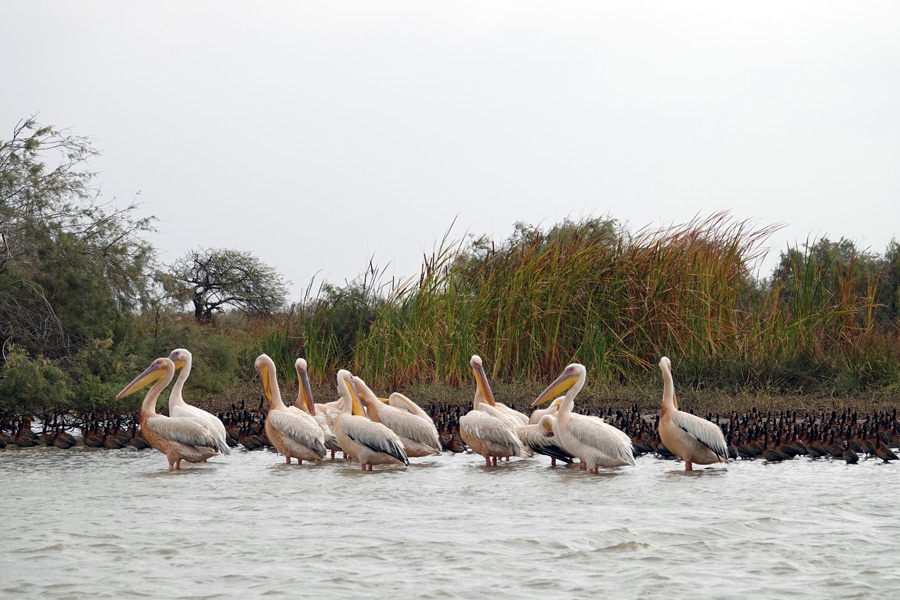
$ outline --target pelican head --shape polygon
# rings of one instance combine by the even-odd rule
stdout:
[[[307,373],[307,361],[303,358],[298,358],[295,362],[295,368],[298,374],[303,373]]]
[[[351,412],[358,416],[367,417],[364,402],[357,390],[355,378],[349,371],[342,369],[337,373],[338,391],[342,398],[348,396],[351,403]]]
[[[307,407],[307,411],[314,416],[315,414],[315,407],[311,390],[311,386],[309,380],[306,360],[302,358],[298,358],[295,362],[295,369],[298,377],[300,389],[300,396]]]
[[[481,357],[477,355],[473,355],[470,360],[470,365],[475,376],[477,389],[480,393],[485,402],[492,406],[496,404],[493,393],[483,367],[483,363]]]
[[[274,361],[266,354],[261,354],[256,359],[254,364],[255,370],[260,374],[262,381],[265,398],[270,402],[272,401],[272,394],[270,372],[274,375],[275,369]]]
[[[540,433],[546,437],[554,437],[553,425],[555,420],[555,417],[551,415],[543,415],[537,424],[539,429]]]
[[[118,400],[134,393],[174,372],[174,363],[168,358],[158,358],[152,362],[150,366],[146,369],[116,395],[115,399]]]
[[[171,352],[168,358],[173,362],[176,370],[181,369],[192,362],[192,355],[188,350],[181,348],[177,348]]]
[[[671,362],[669,358],[664,355],[660,360],[659,365],[662,370],[666,371],[671,372]]]
[[[572,363],[566,367],[562,374],[541,393],[534,402],[530,405],[532,408],[546,402],[550,399],[567,392],[579,382],[583,385],[586,375],[586,370],[583,365],[576,363]]]

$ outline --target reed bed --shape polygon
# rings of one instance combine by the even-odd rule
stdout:
[[[896,384],[900,347],[894,326],[875,326],[879,274],[836,256],[797,251],[788,254],[772,278],[760,282],[751,274],[773,227],[754,228],[751,223],[720,213],[690,223],[629,234],[613,221],[601,219],[562,223],[546,231],[522,226],[501,245],[484,238],[452,242],[448,234],[424,264],[418,278],[381,285],[378,271],[371,264],[365,278],[344,288],[325,286],[294,307],[263,345],[283,372],[292,373],[293,359],[304,354],[314,377],[330,379],[337,368],[348,367],[382,390],[427,384],[454,386],[470,381],[468,362],[473,352],[483,355],[491,377],[503,382],[549,382],[571,361],[586,365],[592,382],[609,385],[633,385],[654,377],[659,356],[668,355],[676,362],[680,384],[694,388],[715,387],[733,392],[766,390],[775,393],[858,393]]]

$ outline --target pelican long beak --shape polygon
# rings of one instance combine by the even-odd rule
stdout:
[[[578,380],[578,374],[571,372],[564,372],[540,394],[530,406],[532,408],[539,405],[568,391]]]
[[[494,406],[496,405],[495,399],[488,380],[482,365],[476,364],[472,367],[476,380],[476,385],[482,396],[489,405]]]
[[[163,378],[166,374],[166,370],[162,366],[158,365],[154,362],[144,371],[134,379],[121,391],[115,397],[116,400],[126,397]]]
[[[311,390],[311,386],[309,381],[308,374],[305,370],[297,370],[303,400],[307,407],[309,414],[315,416],[315,407]]]
[[[185,360],[173,360],[174,366],[175,364],[175,369],[176,371],[183,368],[188,364]]]
[[[354,415],[361,416],[365,418],[368,418],[365,408],[364,402],[358,393],[355,382],[353,377],[344,380],[349,391],[352,404],[352,412]]]
[[[264,364],[257,369],[262,379],[264,394],[267,400],[267,401],[271,402],[272,397],[271,392],[271,386],[269,376],[269,370],[268,365]]]

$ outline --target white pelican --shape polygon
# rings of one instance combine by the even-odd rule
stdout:
[[[584,366],[574,363],[566,367],[562,374],[541,393],[531,406],[533,407],[543,403],[562,392],[566,392],[556,417],[560,441],[564,449],[581,460],[582,467],[596,473],[599,467],[608,468],[635,464],[631,439],[624,432],[608,424],[600,418],[581,415],[572,412],[575,397],[582,388],[586,380],[586,370]]]
[[[559,444],[557,420],[553,414],[543,414],[537,423],[521,426],[517,430],[518,435],[524,446],[537,453],[551,457],[551,466],[556,466],[556,460],[559,459],[567,463],[572,463],[574,457]]]
[[[384,404],[365,383],[361,378],[355,376],[353,381],[357,393],[365,400],[367,417],[374,422],[381,423],[398,435],[404,446],[408,457],[421,457],[441,453],[441,445],[437,430],[431,418],[410,400],[400,394],[392,394],[389,400],[408,408],[398,408],[389,404]],[[414,414],[410,411],[413,406],[422,414]]]
[[[187,404],[182,397],[182,390],[185,382],[190,374],[192,366],[192,355],[187,349],[179,348],[170,352],[169,359],[173,361],[176,370],[181,370],[174,384],[168,401],[169,415],[173,417],[196,417],[204,420],[213,432],[224,444],[225,450],[224,454],[230,454],[230,449],[227,444],[227,434],[223,423],[218,417],[202,409]]]
[[[129,384],[116,396],[116,400],[123,398],[153,383],[142,403],[139,418],[141,431],[149,444],[166,455],[169,463],[169,470],[180,469],[182,459],[191,462],[200,462],[224,452],[228,449],[226,444],[214,434],[203,420],[193,417],[170,417],[156,413],[156,402],[160,393],[171,381],[174,376],[175,368],[174,364],[169,358],[158,358]]]
[[[727,445],[721,430],[717,425],[705,419],[679,410],[675,395],[673,378],[671,374],[671,360],[664,356],[659,363],[664,382],[664,389],[658,427],[659,436],[667,449],[684,460],[686,470],[692,470],[692,464],[710,464],[728,461]]]
[[[335,452],[341,450],[333,431],[333,420],[328,418],[323,410],[314,403],[307,369],[307,362],[302,358],[298,358],[295,362],[295,368],[298,378],[298,397],[293,407],[311,415],[319,425],[323,433],[325,446],[331,453],[331,459],[335,458]]]
[[[360,464],[362,470],[372,470],[372,465],[397,463],[410,464],[403,443],[395,433],[382,424],[371,421],[367,418],[364,406],[354,386],[353,377],[348,371],[341,369],[337,375],[338,386],[343,398],[343,409],[335,421],[335,434],[345,454]]]
[[[518,420],[508,416],[494,408],[496,404],[480,358],[475,354],[470,361],[476,381],[476,390],[473,402],[474,408],[459,419],[460,433],[463,440],[474,452],[483,456],[487,466],[496,466],[498,457],[505,458],[512,456],[526,456],[525,449],[516,432]]]
[[[491,392],[490,396],[483,400],[511,420],[515,426],[525,425],[529,424],[529,417],[523,413],[501,403],[494,401],[496,400]],[[484,372],[483,367],[483,361],[479,355],[473,355],[470,360],[470,365],[473,369],[477,368]],[[485,381],[487,381],[486,374]]]
[[[295,457],[301,465],[303,460],[323,460],[326,452],[323,432],[312,416],[293,407],[289,408],[283,403],[277,381],[274,362],[267,354],[261,354],[253,365],[262,378],[264,394],[269,403],[269,410],[266,416],[265,425],[266,434],[270,442],[285,457],[287,465]]]

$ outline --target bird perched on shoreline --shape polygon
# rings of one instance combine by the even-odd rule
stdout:
[[[693,463],[702,464],[712,464],[720,462],[728,463],[728,451],[724,436],[719,426],[699,416],[679,411],[675,394],[670,359],[664,356],[659,363],[664,383],[664,388],[658,428],[659,435],[666,448],[684,460],[686,470],[692,470]]]

